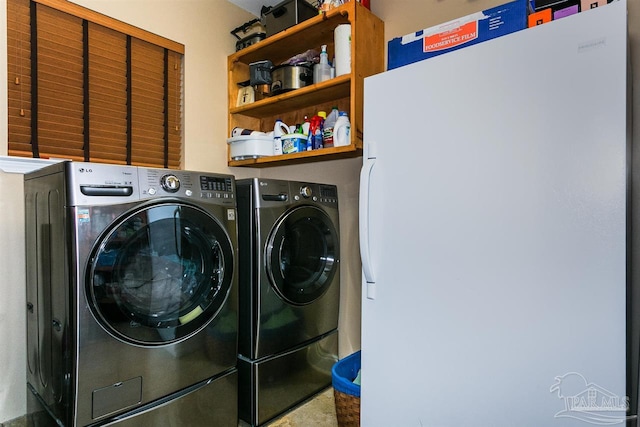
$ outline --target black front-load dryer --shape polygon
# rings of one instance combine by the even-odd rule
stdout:
[[[240,264],[239,371],[239,409],[241,419],[253,425],[261,425],[331,384],[331,367],[337,359],[337,342],[340,288],[340,252],[338,198],[336,185],[254,178],[237,181],[238,197]]]

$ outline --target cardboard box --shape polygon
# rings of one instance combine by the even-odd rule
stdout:
[[[528,27],[532,27],[546,23],[552,21],[552,8],[548,8],[533,13],[528,16]]]
[[[388,62],[387,66],[389,70],[455,50],[527,28],[527,0],[516,0],[509,3],[485,10],[404,36],[392,39],[388,44]]]

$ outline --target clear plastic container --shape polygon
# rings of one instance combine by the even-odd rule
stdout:
[[[331,79],[331,65],[329,64],[327,51],[326,50],[327,46],[322,44],[322,50],[320,54],[320,63],[314,65],[313,74],[313,82],[317,83]]]

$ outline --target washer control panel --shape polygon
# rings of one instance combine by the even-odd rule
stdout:
[[[231,201],[235,202],[235,191],[234,178],[230,175],[207,173],[191,171],[172,170],[151,168],[139,168],[140,191],[142,197],[153,197],[170,196],[190,198],[226,203]]]
[[[236,192],[235,180],[233,175],[155,168],[82,162],[65,162],[65,169],[68,176],[70,189],[69,202],[71,206],[126,203],[138,200],[165,197],[177,197],[193,199],[221,205],[235,205]]]

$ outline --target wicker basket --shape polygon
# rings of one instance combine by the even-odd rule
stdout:
[[[360,398],[355,396],[340,392],[334,389],[335,408],[339,427],[360,427]]]
[[[360,369],[360,351],[359,351],[337,362],[332,369],[332,381],[337,419],[339,427],[360,427],[360,386],[353,383]]]

